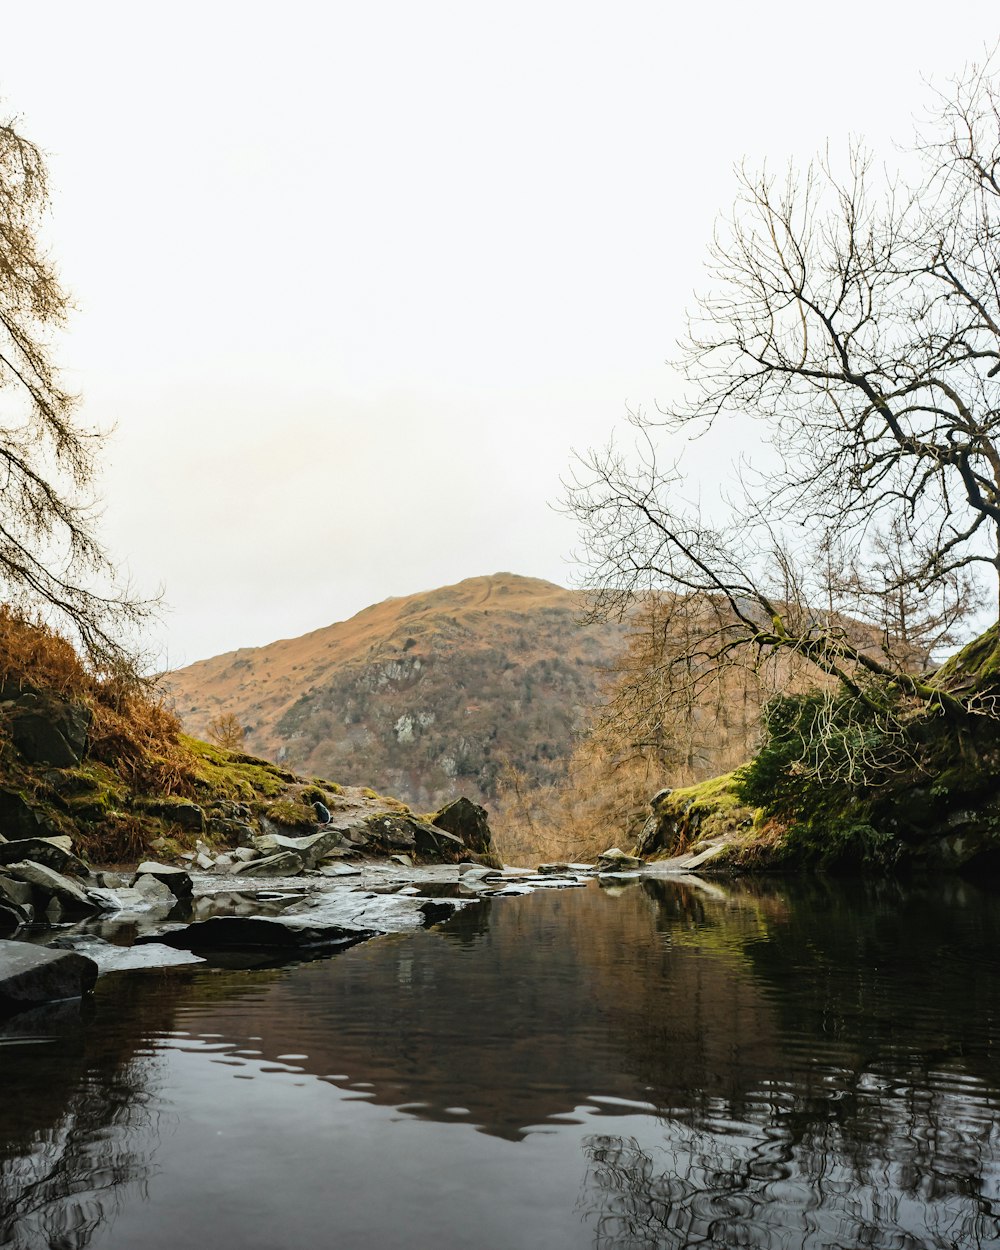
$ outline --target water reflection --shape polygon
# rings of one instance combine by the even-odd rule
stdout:
[[[211,1186],[256,1195],[253,1220],[231,1203],[217,1237],[249,1246],[270,1215],[308,1245],[310,1208],[323,1203],[330,1169],[338,1169],[341,1218],[348,1193],[367,1203],[363,1218],[384,1224],[369,1244],[432,1245],[463,1245],[470,1213],[491,1225],[491,1247],[525,1245],[517,1211],[543,1192],[546,1245],[610,1247],[974,1247],[1000,1244],[1000,1069],[996,1059],[1000,1016],[1000,908],[996,899],[962,882],[917,889],[892,883],[712,886],[644,879],[640,884],[514,897],[460,913],[439,929],[374,942],[321,962],[256,974],[199,968],[104,978],[91,1020],[27,1021],[0,1051],[0,1243],[23,1247],[127,1246],[152,1221],[171,1196],[174,1245],[203,1238],[193,1213],[206,1176],[196,1160],[220,1124],[240,1148],[211,1154]],[[414,1153],[440,1155],[440,1171],[461,1186],[442,1214],[437,1182],[410,1193],[398,1228],[374,1196],[415,1169]],[[495,1194],[461,1178],[474,1163],[505,1177]],[[364,1170],[367,1146],[380,1161],[378,1178]]]

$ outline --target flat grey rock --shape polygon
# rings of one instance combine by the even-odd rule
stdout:
[[[179,950],[160,942],[149,942],[126,947],[117,945],[97,937],[81,936],[67,940],[67,948],[94,961],[100,974],[118,971],[128,971],[204,963],[201,957],[188,950]]]
[[[53,950],[24,942],[0,940],[0,1012],[12,1012],[43,1003],[79,997],[93,989],[98,970],[95,961],[73,952]]]

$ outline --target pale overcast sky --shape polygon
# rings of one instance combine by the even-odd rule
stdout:
[[[169,665],[318,628],[381,599],[504,569],[569,583],[573,529],[552,510],[573,446],[604,443],[628,404],[649,406],[671,393],[666,365],[700,274],[715,215],[732,203],[734,162],[806,158],[820,145],[858,132],[889,159],[929,100],[921,77],[946,78],[1000,34],[992,3],[711,3],[430,0],[151,4],[36,0],[4,11],[0,87],[5,109],[48,154],[54,192],[50,246],[79,307],[60,354],[89,420],[116,427],[103,472],[106,542],[142,590],[162,586],[169,607],[151,645]]]

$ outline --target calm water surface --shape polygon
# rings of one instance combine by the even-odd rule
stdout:
[[[612,890],[597,887],[494,900],[432,931],[375,941],[322,961],[252,973],[198,967],[108,975],[84,1015],[63,1008],[15,1018],[0,1028],[0,1244],[24,1250],[235,1248],[253,1250],[593,1247],[935,1248],[1000,1246],[1000,898],[963,883],[706,887],[647,880]]]

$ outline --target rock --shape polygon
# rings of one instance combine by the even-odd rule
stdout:
[[[176,898],[162,882],[156,882],[156,878],[145,878],[151,885],[149,894],[132,887],[94,888],[88,891],[90,895],[100,906],[102,911],[114,913],[132,913],[140,915],[148,915],[151,911],[162,912],[169,911],[178,904]],[[151,888],[154,881],[156,889]]]
[[[450,862],[458,862],[469,853],[461,837],[423,822],[412,821],[416,849],[424,857]]]
[[[390,856],[390,859],[407,868],[414,868],[414,862],[410,855],[403,853],[397,853]]]
[[[0,944],[0,1011],[13,1012],[41,1003],[80,997],[93,989],[98,969],[93,960],[73,952],[57,951],[22,942],[2,940]]]
[[[502,879],[502,873],[496,869],[474,864],[459,864],[460,879],[464,883],[468,883],[480,881]]]
[[[440,809],[431,819],[431,823],[438,828],[458,836],[469,850],[478,855],[493,856],[492,836],[488,823],[487,811],[464,796]]]
[[[650,800],[649,805],[655,813],[660,803],[672,794],[673,790],[669,787],[665,787],[656,792]]]
[[[111,890],[129,886],[134,874],[114,871],[100,871],[93,874],[92,878],[100,888]]]
[[[619,849],[613,847],[600,854],[597,859],[598,867],[603,868],[622,869],[640,867],[643,862],[640,858],[629,855]]]
[[[375,936],[374,930],[332,925],[288,925],[279,920],[259,917],[212,917],[203,921],[197,921],[180,929],[137,939],[137,944],[144,944],[148,941],[160,942],[178,950],[269,949],[294,950],[315,947],[346,947]]]
[[[102,910],[102,905],[94,899],[78,884],[59,873],[42,865],[28,861],[5,865],[5,874],[13,879],[26,882],[45,899],[57,898],[67,912],[79,914]],[[40,904],[36,895],[36,907]]]
[[[253,847],[240,846],[236,848],[231,852],[235,861],[248,862],[262,857],[260,851]]]
[[[254,838],[254,847],[263,853],[272,855],[281,852],[291,852],[299,856],[304,867],[310,869],[314,868],[318,862],[338,846],[341,840],[341,834],[335,830],[325,830],[316,833],[298,837],[272,833],[266,833]]]
[[[411,851],[416,848],[416,839],[411,820],[402,817],[385,813],[381,813],[371,817],[365,822],[371,838],[385,849]]]
[[[166,882],[159,878],[152,875],[144,875],[136,878],[133,889],[147,901],[165,903],[171,906],[177,901],[177,897]]]
[[[8,721],[12,741],[23,756],[32,763],[47,764],[61,768],[71,767],[80,763],[86,746],[87,733],[91,720],[91,712],[85,705],[61,699],[49,694],[24,693],[18,698]]]
[[[318,800],[313,802],[313,807],[317,820],[321,824],[328,824],[331,818],[331,813],[325,804]]]
[[[151,814],[190,831],[201,833],[205,831],[205,817],[203,809],[195,803],[180,799],[152,801],[145,804],[145,810]]]
[[[539,864],[536,871],[543,875],[564,875],[570,873],[570,867],[569,863],[555,862]]]
[[[189,898],[193,891],[193,884],[189,875],[184,869],[178,867],[160,864],[152,861],[146,861],[137,868],[133,885],[137,888],[141,888],[141,877],[152,877],[166,885],[175,898]]]
[[[32,887],[26,881],[0,876],[0,899],[8,903],[21,907],[29,906],[33,903]]]
[[[301,856],[291,851],[280,852],[250,861],[244,861],[233,864],[230,870],[231,874],[244,874],[252,876],[279,877],[296,875],[302,871],[304,866]]]
[[[320,865],[319,871],[322,875],[330,877],[337,877],[358,876],[362,875],[362,870],[357,867],[345,864]]]
[[[87,873],[86,867],[72,852],[72,843],[70,838],[65,836],[56,836],[47,838],[33,837],[0,844],[0,865],[12,862],[27,860],[44,865],[58,872],[71,873],[77,877]]]
[[[160,942],[151,942],[124,947],[95,936],[84,935],[56,939],[47,949],[55,948],[71,950],[94,961],[100,974],[116,971],[136,970],[205,963],[203,959],[190,951],[177,949]]]
[[[34,915],[34,909],[30,904],[25,908],[0,897],[0,933],[14,933],[19,929],[32,922]]]

